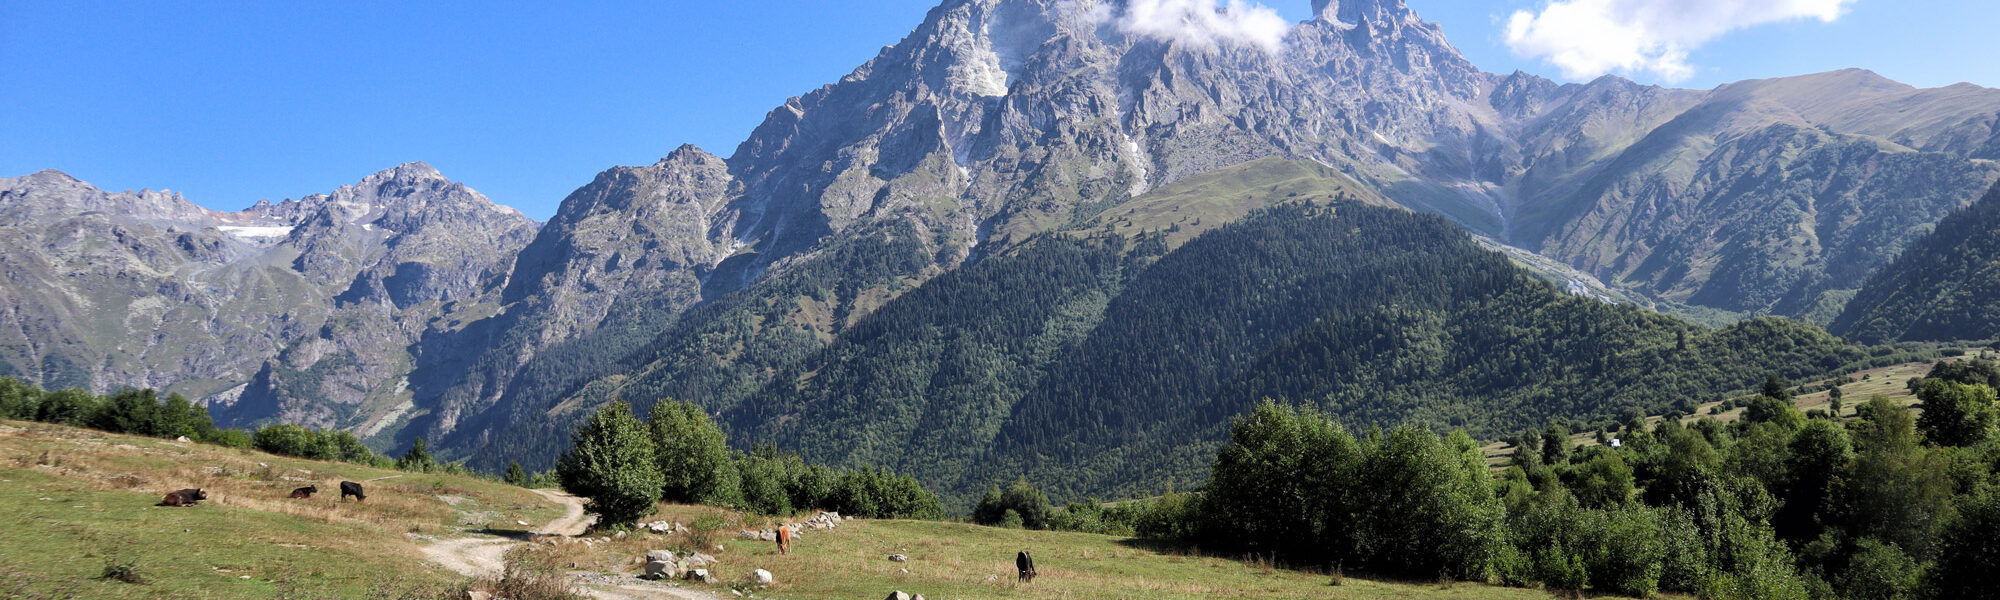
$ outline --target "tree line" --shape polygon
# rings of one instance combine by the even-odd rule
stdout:
[[[403,456],[391,458],[368,447],[349,431],[317,430],[294,424],[273,424],[250,431],[217,427],[207,409],[176,393],[162,397],[153,389],[126,389],[104,397],[78,388],[46,391],[12,378],[0,377],[0,418],[34,421],[87,428],[113,433],[177,439],[302,458],[353,463],[377,468],[426,473],[446,473],[487,478],[460,462],[440,462],[429,453],[425,441],[419,437]],[[546,474],[530,477],[516,464],[511,464],[505,481],[526,487],[553,487],[553,478]]]
[[[601,527],[625,527],[650,514],[658,501],[719,505],[771,515],[789,515],[800,510],[818,509],[871,518],[940,518],[944,510],[937,496],[913,478],[874,468],[842,470],[806,463],[799,457],[762,445],[749,452],[731,451],[721,430],[701,408],[689,402],[661,400],[645,421],[634,415],[629,404],[615,400],[590,415],[574,431],[570,448],[558,459],[553,473],[565,490],[589,499],[588,509],[598,514]]]
[[[1783,382],[1773,376],[1737,422],[1634,419],[1619,428],[1618,444],[1576,445],[1563,424],[1522,432],[1498,475],[1470,436],[1411,425],[1351,433],[1319,408],[1264,402],[1234,421],[1202,490],[1104,506],[1093,501],[1056,509],[1026,480],[988,490],[973,513],[975,522],[1022,527],[1130,532],[1155,541],[1338,574],[1348,570],[1402,579],[1480,581],[1565,592],[1647,597],[1665,591],[1709,599],[1931,599],[1984,597],[2000,582],[2000,408],[1994,405],[2000,365],[1978,359],[1942,362],[1916,382],[1922,414],[1877,395],[1860,404],[1851,418],[1840,409],[1800,412]]]

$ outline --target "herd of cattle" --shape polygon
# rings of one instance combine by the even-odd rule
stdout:
[[[196,488],[178,490],[166,494],[159,506],[190,507],[210,498],[204,490]],[[358,502],[365,501],[366,497],[361,483],[349,481],[340,481],[341,500],[346,500],[350,495]],[[315,485],[293,489],[288,498],[299,499],[307,499],[319,491]]]

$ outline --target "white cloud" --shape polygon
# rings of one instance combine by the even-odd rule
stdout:
[[[1211,50],[1223,45],[1238,45],[1255,47],[1276,54],[1281,48],[1290,24],[1274,10],[1262,5],[1235,0],[1220,4],[1218,0],[1129,0],[1121,13],[1113,17],[1119,30],[1129,35],[1138,35],[1174,41]]]
[[[1616,71],[1628,73],[1652,72],[1669,83],[1688,79],[1696,70],[1688,61],[1690,51],[1731,31],[1768,23],[1805,19],[1833,22],[1856,0],[1550,0],[1539,12],[1515,11],[1506,24],[1506,43],[1518,55],[1546,60],[1559,68],[1568,79],[1584,79]]]

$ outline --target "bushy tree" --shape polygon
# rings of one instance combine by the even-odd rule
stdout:
[[[43,394],[36,410],[35,420],[43,422],[83,427],[89,426],[91,420],[99,411],[100,399],[82,390],[71,388]]]
[[[1054,510],[1045,493],[1031,484],[1024,478],[1020,478],[1005,488],[991,487],[974,508],[973,515],[975,522],[991,525],[998,524],[1006,512],[1013,511],[1021,520],[1022,527],[1033,529],[1047,529],[1049,517]]]
[[[788,490],[789,479],[785,466],[773,448],[761,447],[755,452],[738,454],[733,461],[739,475],[740,497],[745,508],[767,515],[788,515],[794,510]]]
[[[1902,600],[1913,596],[1920,571],[1918,565],[1897,547],[1871,538],[1864,538],[1855,544],[1855,551],[1837,580],[1840,596],[1852,600]]]
[[[1915,423],[1929,443],[1945,446],[1972,446],[1984,441],[1989,437],[2000,411],[1996,411],[1994,389],[1984,384],[1967,384],[1940,378],[1926,378],[1917,393],[1925,408]]]
[[[1633,470],[1617,452],[1601,452],[1575,469],[1572,488],[1578,500],[1583,506],[1591,508],[1609,508],[1623,505],[1630,499],[1634,491],[1634,481]]]
[[[1362,461],[1357,442],[1323,413],[1310,408],[1294,409],[1267,401],[1232,425],[1229,441],[1217,454],[1205,499],[1205,515],[1211,522],[1203,544],[1213,548],[1279,555],[1280,559],[1324,566],[1346,557],[1352,545],[1354,514],[1349,483]]]
[[[1358,552],[1371,568],[1396,576],[1429,578],[1444,575],[1463,580],[1482,580],[1501,539],[1501,508],[1489,485],[1491,477],[1474,442],[1460,431],[1446,440],[1416,427],[1402,426],[1370,444],[1356,481],[1359,504],[1364,507],[1357,533]]]
[[[555,471],[562,487],[569,492],[589,499],[589,509],[600,516],[599,526],[612,527],[628,525],[650,513],[664,486],[664,479],[658,467],[656,450],[645,424],[632,414],[629,405],[621,401],[614,401],[591,415],[572,435],[572,445],[558,460]]]
[[[662,497],[671,502],[707,504],[726,504],[738,501],[741,495],[739,474],[721,430],[700,407],[690,402],[663,399],[652,409],[649,426],[653,445],[656,451],[656,469],[663,475]]]
[[[318,433],[296,424],[275,424],[258,429],[253,436],[253,446],[257,449],[269,453],[321,460],[333,460],[338,458],[337,451],[323,443]]]
[[[436,470],[439,466],[427,449],[427,445],[422,437],[416,437],[412,446],[402,457],[398,458],[395,465],[398,470],[417,472],[430,472]]]
[[[1964,501],[1958,514],[1939,541],[1938,558],[1923,578],[1923,587],[1928,597],[1938,599],[1988,597],[2000,588],[2000,491],[1989,489]]]
[[[509,461],[509,465],[504,475],[503,480],[508,484],[525,487],[529,484],[529,477],[521,466],[518,461]]]
[[[36,418],[36,411],[39,405],[40,391],[31,386],[11,377],[0,377],[0,418],[11,419],[31,420]]]

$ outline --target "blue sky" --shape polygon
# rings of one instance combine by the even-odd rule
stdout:
[[[936,0],[516,3],[512,2],[0,2],[0,177],[58,168],[107,189],[170,188],[209,208],[237,210],[261,198],[277,199],[327,191],[398,163],[422,159],[498,201],[545,220],[564,196],[613,164],[649,164],[685,141],[726,157],[769,110],[787,98],[836,80],[914,27]],[[1863,66],[1914,85],[1935,86],[1964,81],[2000,88],[2000,44],[1988,29],[2000,20],[2000,3],[1977,0],[1844,0],[1852,3],[1837,21],[1794,20],[1735,31],[1691,50],[1686,60],[1693,70],[1678,86],[1705,88],[1729,81]],[[1516,10],[1540,11],[1550,0],[1407,0],[1425,19],[1440,23],[1454,44],[1486,71],[1524,70],[1560,79],[1554,64],[1517,55],[1507,44],[1507,18]],[[1292,21],[1306,18],[1310,0],[1263,1]],[[1712,2],[1716,0],[1557,0],[1564,2]],[[1624,73],[1647,83],[1662,80],[1655,73]]]

